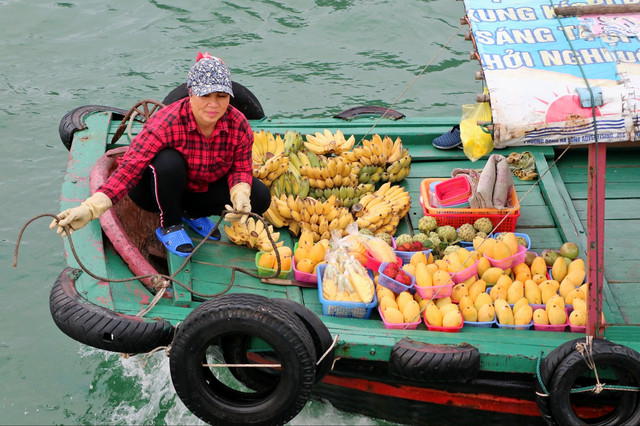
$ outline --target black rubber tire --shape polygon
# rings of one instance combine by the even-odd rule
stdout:
[[[332,117],[335,118],[347,121],[363,116],[369,117],[373,116],[377,116],[394,120],[398,120],[404,118],[404,114],[384,107],[370,106],[358,106],[342,111]]]
[[[265,116],[263,109],[257,97],[248,89],[244,86],[232,80],[232,89],[234,93],[234,97],[231,97],[230,104],[242,112],[248,120],[258,120],[264,118]],[[183,83],[175,88],[166,96],[162,102],[163,104],[168,105],[188,96],[187,84]]]
[[[568,355],[576,350],[576,344],[585,342],[585,337],[580,338],[565,342],[550,352],[540,363],[540,378],[536,378],[536,403],[543,419],[549,426],[557,426],[558,424],[555,420],[551,410],[550,397],[545,395],[545,391],[541,385],[540,380],[544,383],[546,389],[548,392],[554,372],[560,364]],[[595,338],[594,341],[596,345],[603,345],[612,344],[608,341],[603,339]]]
[[[66,113],[62,118],[59,124],[59,132],[60,138],[64,146],[69,150],[71,149],[74,135],[77,131],[86,129],[87,128],[84,122],[85,116],[91,113],[101,111],[110,111],[114,113],[114,120],[122,120],[128,111],[125,110],[108,106],[96,105],[84,105],[76,108]]]
[[[54,322],[62,332],[78,342],[103,350],[128,354],[146,353],[158,347],[168,345],[173,337],[174,330],[170,323],[164,320],[157,321],[133,316],[120,315],[112,311],[89,302],[80,296],[75,287],[74,276],[77,270],[65,268],[57,279],[50,293],[50,310]]]
[[[287,311],[295,314],[304,325],[312,338],[315,352],[316,359],[320,360],[327,350],[332,347],[333,339],[328,329],[319,317],[306,307],[296,302],[286,299],[278,298],[271,301],[282,306]],[[278,372],[271,369],[267,371],[255,368],[230,368],[231,373],[249,388],[260,391],[264,391],[272,387],[274,382],[277,378]],[[222,341],[221,346],[225,361],[230,364],[245,364],[250,362],[246,356],[248,343],[242,339],[232,337]],[[334,352],[330,351],[316,367],[315,385],[331,370],[335,357]],[[262,353],[263,357],[269,354]]]
[[[606,398],[608,392],[615,397],[618,404],[612,412],[602,417],[593,419],[583,419],[578,416],[572,404],[570,392],[581,374],[590,371],[582,355],[576,350],[565,357],[554,373],[550,389],[552,414],[559,425],[596,425],[600,426],[629,425],[640,425],[640,400],[638,392],[626,391],[604,390],[602,396]],[[593,342],[592,357],[597,369],[602,372],[605,365],[616,372],[619,385],[639,388],[640,384],[640,354],[626,346],[611,344],[601,344]],[[590,384],[594,384],[596,380],[590,380]]]
[[[213,424],[238,425],[261,425],[284,424],[297,415],[310,397],[315,377],[315,356],[312,339],[300,321],[268,298],[255,295],[237,294],[226,294],[203,303],[191,312],[179,329],[173,342],[170,357],[170,368],[173,385],[179,397],[190,411],[204,421]],[[269,389],[259,392],[250,392],[230,387],[218,379],[209,368],[201,366],[209,347],[219,344],[221,338],[235,335],[249,335],[262,340],[274,348],[281,367],[277,383]]]
[[[389,362],[389,370],[392,375],[422,382],[431,381],[467,381],[476,377],[480,367],[480,357],[478,349],[472,345],[464,344],[458,346],[438,345],[414,341],[404,338],[393,346]]]

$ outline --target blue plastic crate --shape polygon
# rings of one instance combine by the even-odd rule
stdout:
[[[318,288],[319,300],[323,307],[323,315],[329,316],[366,319],[370,318],[372,311],[378,304],[376,292],[373,292],[373,298],[372,302],[366,304],[361,302],[347,302],[327,300],[323,297],[322,280],[326,264],[322,264],[317,266]],[[370,278],[373,280],[373,273],[368,270]]]

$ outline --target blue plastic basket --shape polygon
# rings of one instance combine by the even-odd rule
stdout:
[[[322,264],[317,267],[318,292],[319,300],[323,307],[323,315],[328,316],[366,319],[370,318],[372,311],[378,304],[376,292],[374,290],[372,302],[366,304],[359,302],[347,302],[327,300],[323,297],[322,278],[327,264]],[[373,281],[373,275],[371,271],[368,271],[371,278]]]
[[[383,273],[384,269],[386,268],[389,263],[387,262],[382,262],[379,268],[378,283],[383,286],[389,289],[395,293],[400,293],[404,291],[408,291],[414,294],[415,277],[414,275],[405,271],[405,272],[411,279],[411,285],[405,285],[390,277]]]

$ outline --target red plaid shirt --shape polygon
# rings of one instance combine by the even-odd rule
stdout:
[[[118,167],[99,190],[107,195],[114,204],[127,194],[139,181],[143,173],[159,151],[166,148],[174,148],[182,154],[187,164],[187,191],[202,192],[207,190],[210,183],[227,176],[229,188],[241,182],[252,183],[252,156],[253,132],[245,116],[231,105],[217,123],[211,137],[206,138],[198,128],[190,106],[189,97],[158,110],[150,119],[141,131],[133,140],[129,148],[120,161]]]

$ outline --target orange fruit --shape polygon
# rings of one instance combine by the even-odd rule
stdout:
[[[325,248],[323,244],[321,243],[315,243],[308,252],[307,258],[309,258],[315,265],[319,262],[324,260],[325,252]]]
[[[308,273],[312,273],[314,269],[315,263],[310,260],[312,259],[306,258],[302,258],[299,263],[296,259],[296,269],[301,272]]]
[[[294,254],[294,258],[297,264],[299,264],[302,259],[307,258],[308,258],[308,251],[307,249],[298,247]]]
[[[271,269],[273,269],[276,260],[273,252],[266,252],[261,255],[258,262],[258,266],[262,268]]]
[[[291,257],[292,253],[292,251],[290,247],[286,246],[282,246],[277,248],[278,254],[280,255],[281,259],[287,257]]]
[[[288,257],[281,258],[281,270],[283,271],[287,271],[291,269],[292,263],[291,258],[290,256],[286,256]],[[278,266],[277,265],[275,262],[273,267],[274,269]]]

